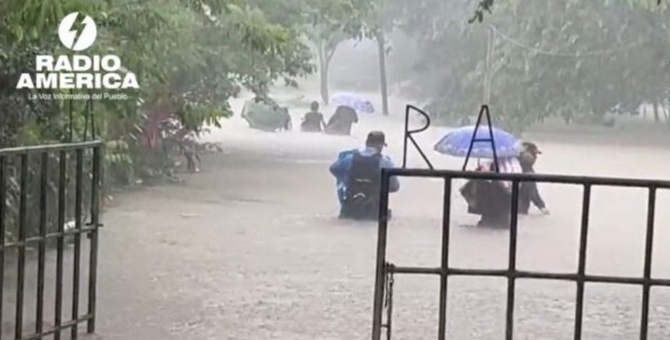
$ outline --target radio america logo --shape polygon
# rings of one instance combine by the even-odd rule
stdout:
[[[78,12],[74,12],[65,16],[61,21],[58,27],[58,37],[63,46],[76,53],[69,55],[36,55],[36,73],[21,73],[16,89],[96,89],[115,90],[138,89],[139,85],[135,74],[123,68],[120,57],[113,55],[88,55],[76,54],[90,48],[95,42],[98,36],[97,24],[89,15],[82,15]]]
[[[97,27],[93,19],[89,16],[85,16],[80,23],[83,27],[80,32],[75,26],[77,24],[77,20],[80,18],[79,13],[74,12],[69,14],[62,19],[58,28],[58,35],[61,42],[68,49],[75,51],[82,51],[87,49],[93,45],[97,37]]]

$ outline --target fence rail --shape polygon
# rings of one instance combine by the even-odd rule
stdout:
[[[78,339],[78,325],[85,322],[89,333],[95,332],[98,241],[98,230],[100,226],[100,191],[102,167],[102,143],[90,142],[0,149],[0,273],[0,300],[4,308],[0,308],[0,322],[3,326],[0,338],[11,336],[14,340],[41,339],[52,335],[55,340],[60,340],[63,332],[70,329],[70,339]],[[52,311],[47,311],[47,263],[55,255],[55,275],[52,282],[54,290]],[[65,272],[66,248],[69,238],[73,238],[72,265],[71,292],[65,292]],[[87,287],[87,312],[83,315],[79,312],[83,269],[89,274],[84,280]],[[26,299],[34,300],[34,330],[26,329]],[[30,247],[37,247],[37,270],[35,274],[27,270],[30,260],[27,255]],[[87,235],[89,240],[88,267],[82,268],[82,235]],[[6,299],[14,297],[13,321],[4,323],[6,317]],[[16,272],[9,271],[6,265],[10,253],[16,253]],[[71,313],[69,319],[63,319],[66,297],[70,297]],[[48,245],[55,240],[55,254],[48,253]],[[74,228],[67,230],[68,219],[74,219]],[[53,314],[52,321],[45,321],[47,314]],[[29,288],[34,289],[34,295],[28,294]],[[12,324],[11,329],[7,329],[6,324]]]
[[[652,286],[670,287],[670,280],[652,278],[652,259],[654,239],[656,199],[658,189],[670,189],[670,181],[656,180],[574,176],[539,174],[515,174],[395,168],[382,170],[376,267],[373,313],[372,340],[381,340],[382,330],[386,329],[386,338],[391,340],[391,303],[389,303],[386,324],[383,323],[384,297],[393,292],[389,290],[389,274],[419,274],[440,276],[438,340],[446,340],[447,293],[449,276],[503,277],[507,279],[507,294],[505,340],[513,340],[514,334],[515,285],[517,279],[535,279],[568,281],[577,283],[574,339],[578,340],[582,338],[582,331],[585,283],[629,284],[642,286],[641,314],[639,339],[647,340],[648,334],[650,291]],[[517,270],[518,200],[520,183],[527,181],[578,185],[583,187],[579,245],[578,268],[574,273],[554,273]],[[449,265],[449,259],[452,179],[512,181],[511,192],[509,238],[509,255],[507,269],[496,270],[455,268]],[[590,275],[586,273],[587,244],[589,229],[589,217],[591,198],[591,189],[595,186],[624,187],[644,188],[648,192],[643,274],[639,277],[623,277]],[[387,263],[386,255],[389,215],[389,179],[394,176],[407,177],[444,178],[443,198],[441,252],[441,267],[403,267]]]

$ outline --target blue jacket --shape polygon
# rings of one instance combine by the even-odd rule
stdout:
[[[330,171],[336,179],[337,192],[340,203],[343,203],[346,193],[346,184],[348,181],[348,175],[353,162],[353,155],[358,149],[353,149],[345,151],[339,153],[337,160],[330,166]],[[389,183],[389,192],[397,192],[400,187],[399,180],[395,177],[391,177]],[[380,162],[380,168],[393,168],[394,165],[391,159],[387,156],[383,156]],[[362,156],[369,157],[377,153],[377,150],[370,148],[366,148],[359,151]]]

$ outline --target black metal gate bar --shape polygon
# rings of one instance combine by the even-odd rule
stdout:
[[[6,157],[0,154],[0,245],[4,245],[5,241],[6,223],[5,213],[6,191]],[[0,252],[0,275],[0,299],[0,325],[3,325],[3,312],[2,303],[4,300],[4,271],[5,253],[4,250]],[[0,331],[0,340],[3,334]]]
[[[21,246],[18,250],[17,283],[17,291],[15,315],[15,335],[17,339],[21,339],[23,335],[23,314],[24,292],[25,266],[25,262],[26,250],[25,246]],[[20,157],[20,191],[19,214],[19,222],[18,241],[24,244],[26,239],[27,225],[26,221],[27,217],[27,188],[28,166],[28,154],[22,154]]]
[[[62,327],[63,284],[64,250],[64,238],[60,236],[57,240],[56,271],[55,304],[55,328]],[[67,186],[67,155],[66,151],[60,151],[59,156],[58,204],[58,233],[64,234],[65,216],[66,184]],[[61,340],[61,332],[57,331],[54,335],[54,340]]]
[[[0,149],[0,156],[19,156],[25,154],[30,154],[46,152],[61,152],[59,151],[71,152],[79,149],[92,150],[103,147],[101,141],[89,141],[87,142],[70,143],[60,144],[55,144],[31,146],[20,147],[16,147]]]
[[[101,185],[102,157],[100,148],[95,148],[93,152],[91,203],[91,221],[90,226],[93,230],[90,234],[89,275],[89,280],[88,311],[88,315],[95,315],[96,311],[97,293],[97,272],[98,250],[98,228],[100,225],[100,189]],[[91,317],[87,324],[87,333],[95,333],[95,318]],[[95,128],[92,126],[93,133],[95,133]],[[91,101],[91,106],[93,105]]]
[[[502,173],[448,170],[411,169],[395,168],[385,168],[382,172],[382,177],[440,178],[465,179],[475,179],[490,180],[530,182],[561,184],[583,185],[620,187],[645,188],[670,189],[670,180],[635,179],[610,177],[576,176],[570,175],[514,173]]]
[[[102,167],[102,143],[95,141],[91,142],[0,149],[0,303],[4,292],[4,260],[7,251],[14,249],[18,250],[14,340],[39,340],[53,335],[55,340],[60,340],[62,331],[70,329],[72,333],[72,339],[77,339],[77,325],[87,322],[87,332],[92,333],[95,329],[95,316],[97,271],[98,231],[100,225],[100,191]],[[33,243],[37,244],[38,249],[35,334],[23,335],[26,274],[26,247]],[[55,326],[46,330],[43,321],[44,313],[46,270],[46,242],[53,239],[57,240],[55,296]],[[18,170],[19,183],[18,236],[16,242],[7,243],[5,238],[8,219],[7,199],[10,164],[11,157],[17,157],[19,161],[18,165],[11,165]],[[73,279],[72,319],[64,322],[62,318],[65,238],[74,235],[75,243]],[[57,232],[47,232],[48,215],[49,157],[51,153],[59,154],[58,201]],[[28,236],[28,189],[31,181],[30,158],[31,154],[39,154],[40,161],[37,172],[39,177],[38,194],[38,226],[38,236]],[[79,315],[79,288],[81,253],[81,234],[88,234],[91,240],[89,264],[88,311],[87,315]],[[66,214],[68,155],[73,152],[76,156],[75,183],[75,230],[65,230]],[[84,179],[84,154],[88,155],[92,152],[90,222],[83,226],[83,205]],[[2,323],[2,309],[0,309],[0,323]]]
[[[36,335],[42,333],[43,329],[43,317],[45,276],[46,244],[45,242],[40,242],[38,246],[38,267],[37,298],[35,330]],[[47,201],[48,179],[48,160],[49,154],[44,151],[41,155],[40,186],[39,191],[39,234],[40,238],[45,238],[47,234]]]
[[[84,154],[82,149],[76,149],[75,192],[75,228],[77,232],[74,236],[73,272],[72,303],[72,312],[71,317],[74,321],[79,318],[80,274],[81,250],[82,209],[83,183],[83,158]],[[78,335],[78,324],[73,324],[71,331],[71,339],[76,340]]]
[[[643,276],[645,280],[643,284],[642,305],[640,332],[640,340],[647,340],[648,336],[648,324],[649,310],[651,281],[653,249],[655,218],[656,194],[656,187],[651,186],[649,189],[646,233],[644,263]]]
[[[582,207],[581,216],[580,235],[578,261],[576,299],[574,340],[581,340],[583,331],[583,319],[585,287],[586,267],[589,222],[591,191],[591,185],[585,184],[582,196]]]
[[[511,205],[510,226],[509,247],[509,258],[507,275],[508,281],[507,304],[506,331],[506,340],[513,340],[514,318],[514,309],[516,285],[516,278],[514,274],[516,272],[517,256],[518,224],[518,208],[519,180],[512,180]]]
[[[447,292],[448,284],[449,253],[450,237],[450,226],[451,187],[452,181],[449,177],[444,179],[443,198],[442,240],[441,259],[442,259],[441,266],[442,273],[440,275],[440,296],[438,334],[438,340],[446,340],[447,303],[448,296]]]
[[[438,267],[428,268],[412,267],[394,266],[392,272],[400,274],[439,275],[446,273],[451,276],[478,277],[507,277],[509,274],[507,269],[482,269],[456,268],[450,267],[447,271],[443,271]],[[514,276],[518,279],[552,280],[559,281],[578,282],[580,277],[577,273],[563,273],[535,272],[518,270],[514,272]],[[643,278],[612,276],[596,275],[584,275],[584,281],[592,283],[603,283],[623,285],[642,285],[647,281]],[[648,283],[652,286],[657,286],[670,287],[670,279],[658,279],[654,278]]]
[[[374,307],[373,314],[373,340],[381,340],[382,318],[385,280],[387,273],[385,265],[387,238],[388,212],[389,188],[389,177],[384,175],[385,171],[382,171],[382,179],[380,189],[380,201],[379,220],[376,269],[374,299],[373,303]]]
[[[447,305],[447,276],[507,277],[508,281],[506,324],[506,340],[513,340],[515,289],[516,279],[534,279],[571,281],[577,284],[574,339],[581,339],[583,317],[584,287],[586,282],[597,283],[641,285],[643,289],[640,340],[647,340],[650,292],[651,287],[656,286],[670,287],[670,279],[659,279],[651,276],[653,248],[656,195],[657,189],[670,189],[670,181],[656,180],[533,174],[484,173],[444,170],[406,169],[382,169],[380,201],[380,212],[377,249],[375,290],[373,312],[372,340],[381,340],[383,301],[385,285],[384,279],[388,273],[441,275],[438,335],[438,339],[445,340]],[[520,183],[528,181],[579,185],[583,187],[578,270],[574,273],[555,273],[517,270],[516,265],[518,226],[518,197]],[[512,182],[509,257],[508,269],[476,269],[450,268],[448,260],[451,181],[454,179],[499,180]],[[586,259],[591,190],[594,185],[600,186],[645,188],[649,190],[646,235],[644,271],[642,277],[630,277],[595,275],[586,274]],[[445,206],[443,212],[442,263],[441,267],[405,267],[388,264],[386,260],[387,233],[388,229],[389,181],[392,176],[443,178],[445,182]]]
[[[394,281],[392,265],[388,265],[387,274],[386,278],[385,276],[387,286],[386,287],[386,305],[385,305],[387,313],[386,324],[381,325],[386,329],[386,340],[392,340],[392,326],[393,304],[393,291]]]

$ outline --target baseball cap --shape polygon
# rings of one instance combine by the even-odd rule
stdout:
[[[531,142],[524,142],[523,145],[524,149],[532,153],[538,154],[542,154],[542,152],[541,152],[536,144]]]
[[[368,135],[366,140],[366,144],[380,145],[387,146],[385,140],[385,134],[381,131],[371,131]]]

